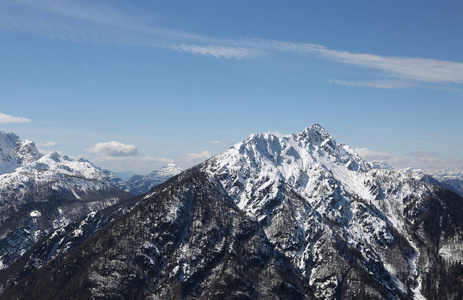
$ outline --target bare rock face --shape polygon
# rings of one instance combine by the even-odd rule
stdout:
[[[253,135],[224,153],[169,179],[146,194],[87,217],[80,222],[67,225],[41,241],[9,268],[0,273],[0,286],[6,299],[39,299],[45,295],[58,298],[178,299],[460,299],[463,295],[462,275],[463,198],[453,192],[422,181],[404,173],[371,165],[347,146],[338,143],[319,125],[314,125],[297,134],[280,137],[269,134]]]

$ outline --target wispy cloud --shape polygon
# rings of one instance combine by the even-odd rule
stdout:
[[[301,54],[315,54],[330,60],[347,64],[370,68],[382,71],[386,78],[402,79],[430,83],[463,83],[463,63],[457,62],[423,58],[383,56],[365,53],[354,53],[330,49],[322,45],[304,43],[284,42],[274,40],[256,39],[252,42],[257,45],[261,44],[264,47],[279,51],[291,52]],[[377,87],[384,88],[384,84]]]
[[[434,83],[463,83],[463,63],[432,59],[405,57],[391,57],[360,53],[352,53],[345,51],[332,50],[325,48],[315,50],[320,54],[332,60],[344,63],[371,68],[383,71],[386,76],[423,82]]]
[[[138,20],[141,13],[130,14],[112,8],[102,3],[93,3],[89,5],[84,2],[68,0],[67,1],[37,0],[32,1],[24,0],[11,1],[5,0],[0,5],[0,29],[52,39],[65,41],[96,44],[111,44],[137,46],[168,47],[175,41],[179,42],[192,41],[201,42],[205,38],[195,34],[146,24]]]
[[[446,146],[445,144],[432,142],[427,141],[415,140],[408,139],[407,142],[411,143],[427,145],[436,146]]]
[[[278,131],[266,131],[268,132],[264,132],[264,134],[270,134],[274,135],[278,137],[283,137],[284,135],[284,134]]]
[[[452,164],[462,164],[463,160],[459,158],[451,157],[441,157],[438,153],[431,151],[418,151],[410,153],[407,155],[422,163],[427,165],[431,165],[435,164],[439,165]]]
[[[463,166],[463,160],[455,157],[442,157],[437,152],[431,151],[416,151],[405,155],[397,156],[387,152],[373,150],[366,147],[356,148],[355,151],[361,156],[368,161],[384,161],[399,168],[409,167],[422,168],[445,167],[454,168]]]
[[[202,151],[204,152],[196,153],[189,153],[184,156],[184,159],[191,160],[195,160],[199,159],[204,160],[209,158],[213,156],[212,155],[209,151]]]
[[[212,157],[212,154],[208,151],[202,151],[204,152],[194,153],[189,153],[182,156],[175,160],[175,163],[184,169],[191,167],[204,161]]]
[[[360,148],[355,148],[354,150],[361,156],[365,159],[369,161],[373,161],[375,160],[380,161],[395,162],[398,160],[394,158],[392,154],[385,152],[378,151],[372,150],[366,147],[362,147]]]
[[[375,88],[390,89],[398,89],[407,88],[411,87],[417,84],[408,81],[392,80],[386,80],[364,81],[353,81],[333,80],[329,80],[329,82],[334,84],[350,86],[367,87]]]
[[[344,126],[346,125],[341,126],[337,125],[327,124],[328,125],[331,127],[341,128],[352,129],[357,129],[373,131],[395,132],[407,132],[407,130],[402,129],[388,128],[374,127],[356,126]]]
[[[224,142],[222,141],[215,140],[213,141],[209,141],[210,144],[216,144],[214,145],[224,144]]]
[[[56,142],[47,142],[43,143],[37,143],[36,145],[40,147],[56,147]]]
[[[187,52],[195,54],[198,54],[215,57],[215,58],[238,59],[245,59],[254,58],[263,55],[263,51],[259,50],[240,47],[218,46],[207,46],[193,45],[181,44],[181,45],[171,47],[174,49],[183,52]]]
[[[9,115],[1,113],[0,114],[0,124],[17,123],[27,123],[31,121],[29,118],[19,117]]]
[[[190,32],[171,29],[159,25],[155,21],[134,17],[135,13],[125,13],[99,3],[90,5],[79,1],[28,0],[4,1],[0,4],[0,30],[4,30],[71,42],[138,46],[164,48],[192,54],[229,59],[248,59],[284,53],[291,53],[299,55],[310,55],[331,61],[354,66],[367,68],[377,71],[373,74],[377,77],[378,70],[385,80],[377,80],[353,81],[332,79],[332,83],[342,85],[389,89],[406,88],[420,83],[433,84],[463,84],[463,63],[428,58],[385,56],[367,53],[355,53],[332,49],[322,45],[254,38],[244,38],[226,39],[210,37]]]

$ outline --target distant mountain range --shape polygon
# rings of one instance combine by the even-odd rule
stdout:
[[[413,175],[421,180],[452,190],[462,196],[463,196],[463,170],[457,170],[435,169],[430,169],[424,170],[411,168],[407,168],[400,171]]]
[[[114,185],[127,192],[137,195],[143,194],[148,192],[154,187],[165,181],[171,177],[180,173],[184,170],[172,163],[170,163],[158,170],[156,170],[147,175],[134,175],[130,177],[127,181],[124,181],[119,177],[115,173],[108,170],[103,170],[107,176],[112,182]]]
[[[181,173],[154,187],[146,194],[120,202],[97,212],[92,212],[79,221],[59,228],[39,241],[8,268],[0,271],[1,298],[11,299],[189,299],[461,299],[463,295],[463,198],[456,193],[416,176],[416,172],[398,171],[365,161],[349,147],[338,143],[319,125],[315,124],[296,134],[280,137],[270,134],[254,134],[225,152]]]

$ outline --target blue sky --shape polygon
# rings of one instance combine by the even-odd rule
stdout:
[[[462,1],[165,1],[37,1],[5,0],[0,3],[0,130],[15,132],[23,138],[35,141],[43,152],[54,150],[73,156],[83,156],[115,171],[128,170],[143,174],[172,161],[185,168],[222,152],[252,133],[264,132],[295,133],[314,123],[320,123],[339,142],[346,143],[368,159],[382,159],[399,166],[462,168],[463,164],[463,8]]]

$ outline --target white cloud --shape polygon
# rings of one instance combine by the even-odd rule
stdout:
[[[362,157],[366,160],[369,161],[377,160],[380,161],[394,162],[396,160],[390,153],[372,150],[366,147],[361,147],[363,148],[355,148],[354,150]]]
[[[394,89],[398,89],[411,87],[416,85],[412,83],[407,81],[393,80],[387,80],[365,81],[353,81],[333,80],[329,80],[330,83],[334,83],[334,84],[350,86],[369,87],[373,88]]]
[[[247,59],[259,56],[263,54],[263,52],[259,50],[240,47],[218,46],[214,46],[210,45],[206,46],[194,45],[181,44],[181,45],[171,47],[174,49],[182,52],[186,52],[203,55],[210,56],[217,58],[236,59]]]
[[[40,147],[56,147],[56,142],[48,142],[44,143],[37,143],[36,145]]]
[[[225,143],[223,141],[213,140],[214,141],[209,141],[210,144],[216,144],[214,145],[223,144]]]
[[[209,151],[204,151],[200,153],[189,153],[184,156],[185,159],[188,160],[195,160],[202,159],[204,160],[209,158],[213,156],[212,155]]]
[[[27,123],[31,121],[29,118],[18,117],[0,113],[0,124],[17,123]]]
[[[113,157],[118,157],[133,156],[138,154],[136,146],[130,145],[115,141],[99,143],[92,147],[85,149],[90,153],[98,156]]]

